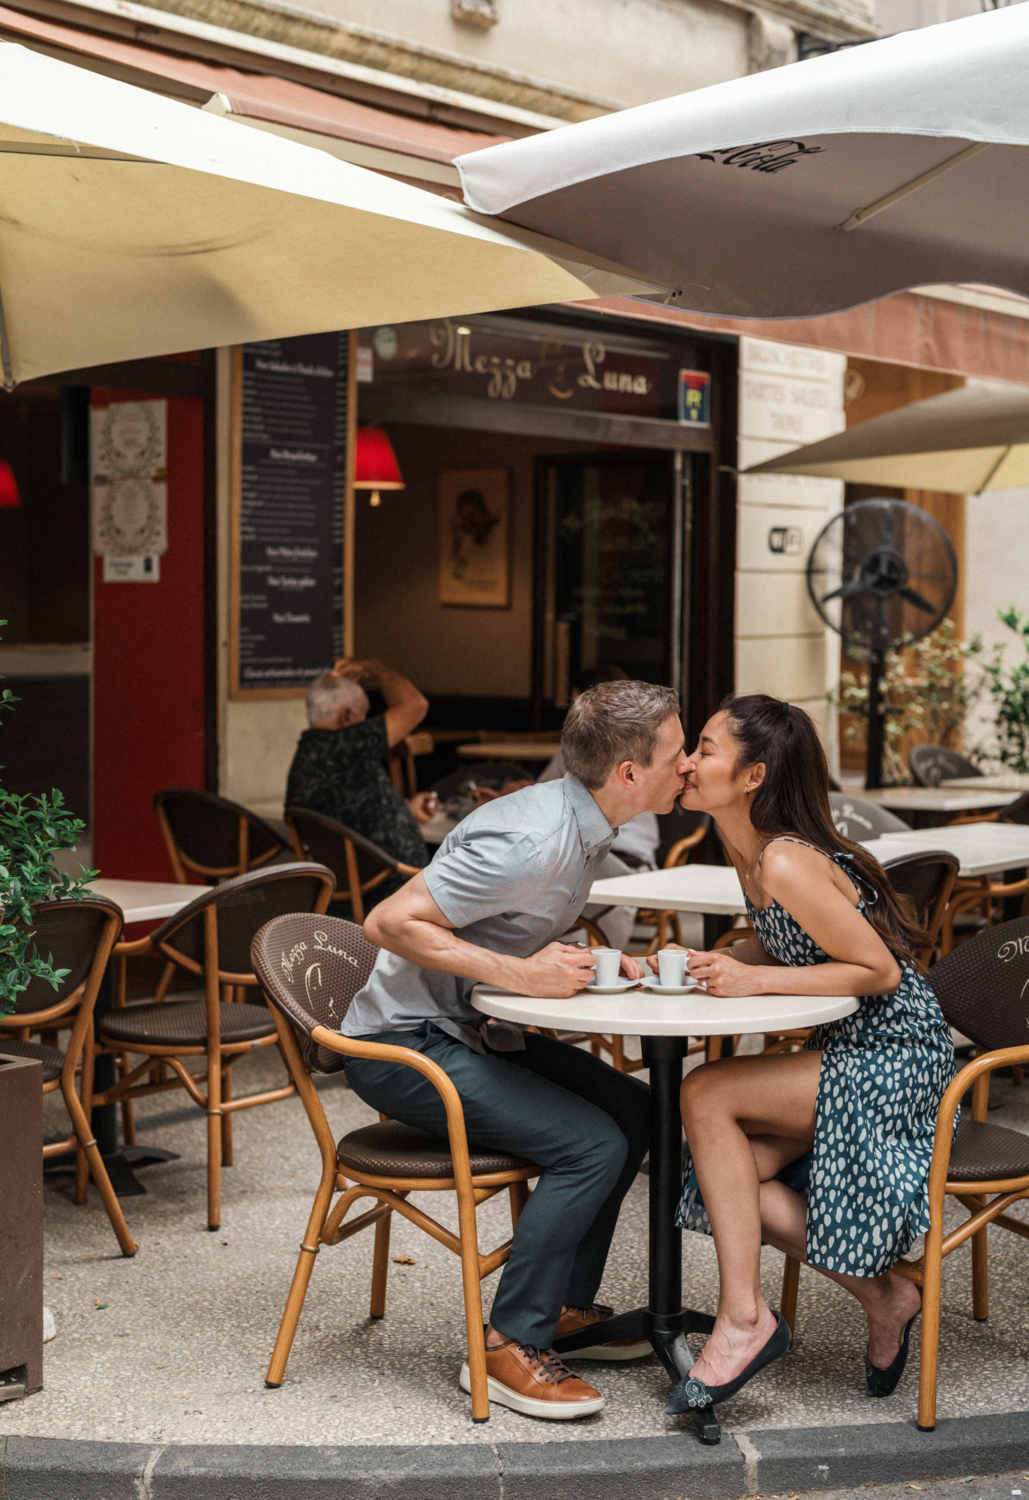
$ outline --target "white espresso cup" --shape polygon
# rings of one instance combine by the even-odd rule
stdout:
[[[621,951],[616,949],[596,947],[589,950],[594,960],[594,978],[593,982],[597,987],[606,988],[613,986],[618,983],[619,977]]]
[[[659,981],[662,986],[683,988],[688,972],[688,956],[686,952],[667,949],[658,951]]]

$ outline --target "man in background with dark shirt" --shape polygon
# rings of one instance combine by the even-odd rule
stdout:
[[[397,790],[384,764],[388,750],[405,738],[425,717],[429,702],[411,682],[376,659],[341,659],[331,671],[314,680],[306,690],[306,707],[310,727],[301,736],[288,775],[285,805],[307,808],[342,823],[361,834],[402,863],[422,868],[428,863],[429,852],[417,824],[428,821],[434,809],[434,794],[420,793],[406,801]],[[380,692],[386,703],[386,713],[369,718],[369,700],[362,683]],[[404,882],[400,876],[384,883],[374,894],[380,899]]]

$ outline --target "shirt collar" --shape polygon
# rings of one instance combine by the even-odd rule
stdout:
[[[580,837],[585,853],[589,856],[596,852],[603,844],[609,843],[616,834],[588,789],[573,775],[566,773],[564,780],[565,794],[576,820]]]

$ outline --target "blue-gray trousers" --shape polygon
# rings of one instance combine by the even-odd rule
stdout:
[[[544,1169],[520,1217],[509,1257],[496,1292],[490,1318],[493,1328],[518,1342],[546,1349],[552,1343],[562,1306],[591,1306],[597,1294],[622,1200],[638,1171],[648,1146],[649,1088],[639,1079],[620,1073],[587,1052],[541,1034],[525,1033],[525,1051],[480,1054],[428,1021],[414,1030],[361,1038],[412,1048],[435,1061],[453,1082],[463,1105],[470,1146],[522,1155]],[[411,1067],[353,1058],[345,1064],[349,1084],[364,1102],[391,1118],[447,1138],[444,1105],[432,1084]]]

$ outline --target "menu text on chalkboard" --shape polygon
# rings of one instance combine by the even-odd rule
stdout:
[[[349,333],[337,332],[243,345],[240,380],[240,433],[235,556],[233,687],[235,694],[296,692],[329,668],[342,653],[342,575],[346,466]]]

